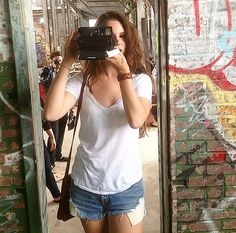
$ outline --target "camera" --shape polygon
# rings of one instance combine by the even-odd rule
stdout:
[[[78,29],[79,33],[78,46],[80,51],[79,58],[81,60],[103,60],[107,57],[109,56],[107,52],[113,50],[114,46],[116,45],[117,41],[113,39],[112,34],[112,28],[110,27],[81,27]]]

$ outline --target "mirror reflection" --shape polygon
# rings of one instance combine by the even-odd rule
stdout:
[[[44,124],[50,123],[50,129],[44,131],[45,150],[48,155],[48,164],[51,168],[52,174],[55,179],[54,189],[47,186],[48,211],[49,227],[51,232],[64,232],[70,226],[71,232],[83,232],[83,228],[90,233],[89,228],[95,225],[87,226],[86,222],[82,220],[82,225],[77,217],[65,222],[56,221],[56,215],[60,196],[57,189],[61,189],[62,181],[68,158],[78,106],[75,101],[70,104],[70,108],[61,113],[51,116],[50,111],[52,107],[59,104],[51,103],[45,98],[53,99],[53,89],[49,90],[52,82],[59,71],[60,67],[66,71],[71,79],[78,77],[85,71],[89,71],[89,60],[94,59],[104,59],[104,54],[97,50],[100,35],[100,40],[107,40],[106,36],[102,37],[104,32],[101,28],[92,31],[86,27],[96,25],[97,17],[106,11],[98,4],[110,4],[97,2],[93,7],[87,8],[77,1],[72,4],[62,3],[51,1],[32,1],[36,43],[36,48],[38,68],[38,75],[41,103],[45,109],[44,114]],[[145,190],[145,202],[147,214],[143,222],[143,232],[150,233],[159,231],[159,218],[158,181],[157,134],[156,69],[154,37],[154,14],[152,6],[148,1],[140,2],[142,7],[138,8],[136,3],[131,1],[122,6],[119,2],[116,2],[119,13],[123,14],[133,24],[139,35],[141,43],[141,48],[144,52],[144,64],[146,72],[152,79],[152,84],[149,113],[146,122],[148,127],[144,129],[140,126],[138,144],[142,162],[144,190]],[[68,54],[70,51],[65,48],[66,39],[72,35],[70,31],[76,31],[82,27],[86,28],[85,37],[80,44],[80,57],[82,53],[82,47],[84,44],[85,49],[83,53],[83,61],[76,59],[72,63],[68,63]],[[129,45],[123,43],[126,32],[119,20],[112,19],[103,22],[101,21],[99,26],[111,27],[112,29],[113,48],[117,47],[120,54],[125,54]],[[117,101],[107,102],[106,99],[100,97],[97,87],[99,82],[95,79],[89,79],[90,84],[88,92],[99,105],[107,108],[113,106]],[[83,139],[78,140],[78,131],[84,125],[79,123],[72,153],[72,165],[75,162],[81,165],[83,162],[76,159],[77,149]],[[114,169],[122,170],[122,163],[118,163],[110,172],[106,170],[106,179],[110,178],[114,173]],[[132,165],[136,160],[125,161],[132,172]],[[118,67],[118,60],[110,59],[114,66]],[[95,45],[91,52],[86,50],[87,47]],[[76,173],[72,167],[72,176],[76,179]],[[128,66],[124,67],[120,66],[118,70],[122,69],[133,68]],[[127,60],[125,56],[120,55],[119,58]],[[93,171],[98,170],[98,165],[92,165],[97,168]],[[90,130],[87,125],[84,131]],[[100,114],[92,112],[96,117]],[[116,99],[123,93],[118,93]],[[115,178],[111,183],[113,183],[119,178]],[[99,181],[99,185],[102,186],[102,181]],[[105,92],[109,95],[109,89]],[[74,206],[76,210],[80,206]],[[137,227],[137,233],[141,231]],[[59,96],[54,100],[58,101]],[[82,6],[83,11],[79,11]],[[107,87],[103,83],[103,88]],[[145,119],[148,115],[143,115]],[[100,187],[96,187],[96,192]],[[145,106],[146,101],[142,102]],[[78,203],[74,200],[73,204]],[[74,95],[78,97],[79,93]],[[82,31],[80,35],[82,39]],[[74,37],[78,36],[74,33]]]

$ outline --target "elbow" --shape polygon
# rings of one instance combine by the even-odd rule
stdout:
[[[48,121],[52,121],[50,122],[55,121],[58,120],[51,114],[46,111],[44,111],[43,116],[44,119]]]
[[[133,113],[129,112],[127,115],[128,123],[131,128],[136,129],[143,127],[143,126],[149,115],[151,109],[151,105],[150,104],[150,108],[146,109],[148,110],[144,112],[138,112],[140,113],[136,112],[137,113],[131,112]]]
[[[52,121],[50,115],[48,115],[44,110],[43,118],[47,121]]]
[[[60,112],[59,111],[55,111],[54,107],[53,109],[47,105],[47,104],[46,102],[44,108],[43,117],[44,119],[51,122],[60,119],[60,114],[59,114]]]
[[[134,129],[137,129],[142,127],[145,121],[144,121],[140,119],[135,119],[137,120],[133,119],[134,120],[130,119],[128,122],[129,126]]]
[[[149,113],[151,111],[147,112],[146,114],[139,114],[131,115],[127,117],[128,119],[128,123],[131,128],[136,129],[143,127],[143,124],[144,126],[146,120],[148,119]]]

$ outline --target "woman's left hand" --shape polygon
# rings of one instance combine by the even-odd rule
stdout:
[[[49,150],[52,151],[54,151],[56,148],[56,141],[54,136],[49,136],[50,146]]]
[[[119,53],[119,54],[112,57],[107,58],[106,60],[110,62],[112,65],[117,71],[118,75],[123,74],[130,73],[130,69],[126,59],[124,55],[122,54],[124,53]]]

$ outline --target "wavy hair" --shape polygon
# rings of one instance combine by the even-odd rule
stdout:
[[[134,74],[144,73],[148,73],[144,64],[144,58],[142,50],[140,45],[137,31],[133,24],[130,22],[126,16],[114,11],[108,11],[100,16],[97,20],[96,26],[100,27],[104,27],[109,20],[115,20],[121,23],[121,24],[124,29],[124,38],[126,46],[124,56],[125,56],[130,69],[130,72]],[[104,69],[104,61],[86,61],[84,67],[84,75],[89,79],[87,83],[91,91],[91,86],[96,82],[101,74],[105,72]],[[140,138],[146,134],[146,130],[149,125],[148,118],[144,123],[144,124],[140,129]]]
[[[100,27],[104,27],[108,20],[115,20],[121,23],[122,27],[124,28],[125,38],[124,38],[126,45],[125,53],[124,55],[130,68],[130,72],[135,74],[142,73],[147,73],[146,69],[144,65],[144,60],[142,50],[140,45],[138,36],[136,28],[133,25],[128,19],[126,16],[114,11],[109,11],[103,14],[97,19],[96,26]],[[89,82],[91,86],[103,72],[104,74],[104,61],[86,61],[85,64],[84,75],[90,79]]]

